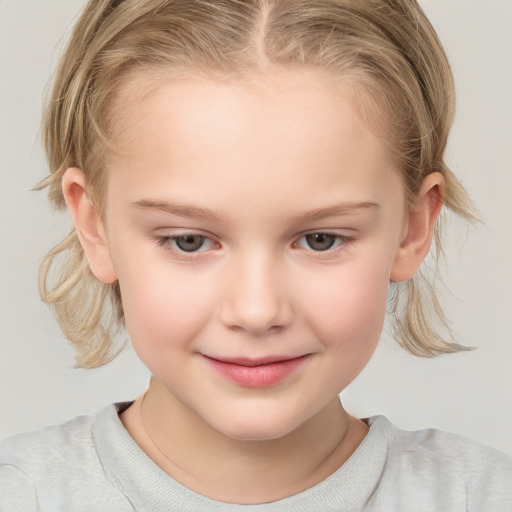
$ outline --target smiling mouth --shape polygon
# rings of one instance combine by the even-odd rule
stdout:
[[[226,379],[234,383],[245,387],[258,388],[271,387],[281,382],[294,373],[306,362],[310,354],[294,357],[273,357],[257,359],[239,358],[227,358],[207,356],[203,356],[206,361],[215,372]]]

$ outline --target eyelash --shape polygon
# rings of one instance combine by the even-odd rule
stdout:
[[[183,233],[183,234],[168,236],[156,236],[155,238],[157,245],[172,253],[179,255],[180,259],[191,260],[197,258],[199,253],[207,251],[209,249],[203,249],[204,242],[208,241],[218,248],[220,245],[209,237],[205,235],[194,233]],[[320,235],[334,238],[333,245],[323,250],[315,250],[309,246],[309,249],[304,249],[319,256],[326,255],[331,255],[345,249],[348,245],[354,241],[354,237],[321,231],[314,231],[302,234],[292,246],[296,248],[301,240],[306,240],[307,236]],[[194,237],[199,237],[203,238],[200,250],[186,251],[175,246],[176,241],[187,236]]]
[[[205,241],[208,241],[219,248],[220,245],[205,235],[194,233],[183,233],[183,234],[168,236],[156,236],[155,239],[158,246],[163,248],[171,253],[178,255],[180,259],[187,260],[196,259],[198,254],[206,250],[202,248]],[[188,237],[200,237],[204,240],[201,246],[201,250],[189,251],[185,251],[176,246],[176,242],[178,239]]]
[[[309,249],[305,249],[312,252],[320,254],[324,253],[329,254],[342,250],[351,242],[354,240],[353,237],[328,232],[320,231],[314,231],[303,234],[294,244],[294,247],[298,246],[299,242],[304,239],[305,241],[308,237],[315,236],[332,237],[333,241],[333,244],[327,248],[323,250],[314,250],[308,242]]]

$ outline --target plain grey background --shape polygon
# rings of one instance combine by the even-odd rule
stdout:
[[[512,88],[512,0],[468,2],[463,0],[425,0],[421,2],[444,43],[452,63],[458,90],[458,110],[447,159],[474,197],[486,224],[469,229],[457,222],[448,230],[447,271],[444,303],[460,342],[479,347],[476,351],[429,360],[413,358],[385,338],[367,368],[342,395],[346,408],[357,415],[384,414],[401,427],[412,429],[433,426],[461,434],[512,453],[512,220],[511,207],[512,183],[511,156]],[[43,254],[66,233],[70,225],[65,215],[54,215],[47,206],[45,193],[30,192],[31,187],[48,173],[38,138],[42,97],[68,31],[84,0],[0,0],[0,257],[0,304],[1,308],[0,369],[0,437],[62,421],[79,414],[92,413],[110,402],[135,398],[148,384],[148,374],[130,349],[108,366],[94,371],[73,370],[72,353],[49,312],[39,299],[37,288],[37,268]]]

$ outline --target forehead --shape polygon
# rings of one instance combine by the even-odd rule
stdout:
[[[122,80],[110,106],[111,132],[112,138],[117,144],[112,147],[125,151],[133,146],[130,136],[138,140],[137,126],[141,120],[146,120],[164,105],[177,114],[181,108],[190,119],[194,114],[202,124],[217,105],[225,120],[235,112],[229,105],[233,105],[244,96],[254,103],[260,102],[257,109],[264,105],[283,110],[291,106],[300,116],[300,110],[311,109],[306,115],[321,114],[329,110],[333,117],[343,114],[342,110],[348,103],[365,129],[369,129],[386,143],[390,142],[390,120],[384,105],[379,106],[375,100],[372,88],[368,84],[368,79],[352,75],[342,76],[337,73],[317,67],[309,66],[287,68],[270,64],[266,69],[259,71],[250,71],[228,74],[213,70],[204,69],[199,72],[186,68],[173,70],[172,74],[164,69],[147,71],[136,69]],[[256,119],[247,111],[243,115],[250,114],[245,120],[249,122]],[[301,102],[301,109],[297,109],[297,102]],[[277,126],[274,119],[268,123]],[[235,123],[242,119],[233,117]],[[268,112],[263,109],[262,114]]]
[[[389,172],[396,172],[394,162],[385,142],[363,121],[355,104],[352,90],[348,83],[316,70],[277,70],[270,73],[237,80],[222,80],[209,77],[193,76],[164,80],[146,89],[140,88],[135,81],[121,92],[117,100],[121,113],[116,141],[123,151],[109,156],[111,180],[123,180],[114,188],[118,191],[133,182],[132,192],[166,190],[172,182],[173,193],[193,187],[197,197],[220,192],[229,181],[231,188],[250,184],[253,193],[260,190],[272,197],[272,189],[303,194],[307,179],[325,196],[340,179],[369,186],[376,191]],[[372,199],[364,196],[363,201]]]

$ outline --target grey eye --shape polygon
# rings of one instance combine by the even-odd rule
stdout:
[[[306,244],[312,249],[316,251],[324,251],[330,249],[335,243],[337,239],[336,235],[332,235],[325,233],[313,233],[305,236]]]
[[[175,244],[181,251],[186,252],[193,252],[201,249],[205,241],[205,237],[200,235],[194,235],[190,234],[192,235],[187,235],[179,236],[174,239]]]

